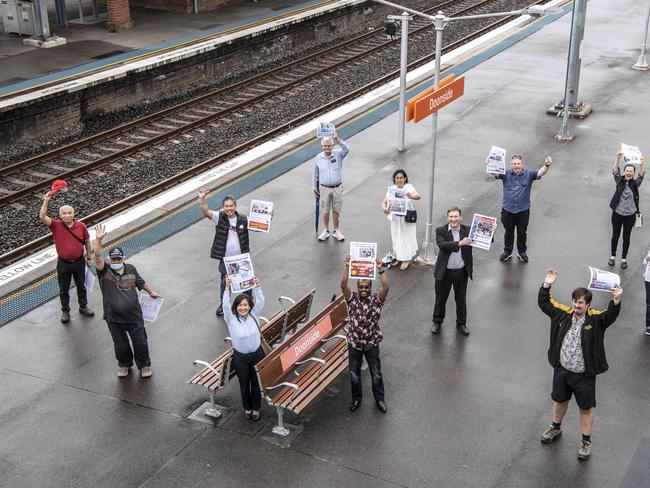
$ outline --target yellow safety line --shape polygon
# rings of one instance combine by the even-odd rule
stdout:
[[[187,46],[204,42],[221,37],[256,26],[271,22],[317,8],[334,2],[339,0],[328,0],[310,6],[301,8],[287,13],[259,20],[243,26],[236,27],[203,37],[187,41],[153,51],[141,54],[130,58],[87,70],[82,72],[73,74],[53,81],[48,81],[26,88],[7,93],[0,96],[0,100],[9,98],[21,93],[34,91],[44,86],[49,86],[54,83],[59,84],[69,80],[82,77],[92,73],[104,71],[115,66],[131,64],[136,61]]]

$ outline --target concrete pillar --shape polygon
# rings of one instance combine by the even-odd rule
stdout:
[[[109,31],[114,32],[124,29],[128,29],[133,27],[134,23],[130,15],[129,0],[107,0],[107,21],[106,26]]]

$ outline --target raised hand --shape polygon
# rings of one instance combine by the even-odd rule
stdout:
[[[206,187],[203,187],[199,189],[198,193],[199,201],[204,202],[207,195],[208,191]]]
[[[615,286],[612,290],[612,299],[616,301],[619,301],[622,295],[623,291],[623,289],[619,286]]]
[[[101,240],[105,237],[107,233],[104,224],[98,224],[94,227],[95,231],[95,236],[97,240]]]
[[[556,270],[552,268],[548,268],[546,272],[546,275],[544,280],[544,284],[551,285],[556,281],[557,275],[557,270]]]

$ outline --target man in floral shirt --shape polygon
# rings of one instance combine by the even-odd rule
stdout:
[[[592,293],[584,288],[576,288],[572,294],[572,307],[558,303],[551,295],[550,289],[557,279],[557,271],[549,268],[538,294],[538,306],[551,320],[550,346],[548,350],[548,359],[554,370],[551,398],[553,399],[552,422],[541,438],[541,443],[550,444],[562,436],[561,423],[567,411],[571,397],[575,396],[579,408],[582,439],[577,455],[578,459],[585,461],[590,458],[592,451],[592,440],[593,412],[596,405],[595,390],[596,376],[608,370],[604,346],[604,337],[606,329],[614,323],[620,312],[622,289],[618,285],[611,290],[611,299],[606,310],[596,310],[591,308]]]
[[[388,281],[381,260],[376,259],[379,279],[382,285],[377,293],[372,293],[372,281],[365,279],[357,279],[357,292],[352,292],[348,283],[350,256],[344,259],[344,267],[341,279],[341,289],[347,301],[349,317],[349,323],[347,335],[352,396],[352,401],[349,407],[352,412],[360,406],[362,397],[361,368],[362,359],[365,355],[371,374],[373,395],[378,408],[382,413],[386,413],[387,409],[384,399],[384,388],[381,368],[379,344],[383,338],[379,325],[381,310],[387,296],[389,288]]]

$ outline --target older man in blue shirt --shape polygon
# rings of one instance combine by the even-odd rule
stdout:
[[[340,214],[342,207],[342,189],[343,161],[349,152],[349,146],[334,132],[331,137],[322,138],[321,144],[323,151],[316,156],[314,166],[312,184],[314,194],[320,198],[320,208],[323,220],[324,230],[318,238],[322,242],[330,237],[329,225],[330,207],[333,211],[333,231],[332,236],[339,241],[343,241],[344,237],[339,230]]]
[[[501,219],[505,230],[504,243],[504,249],[500,257],[501,262],[511,259],[513,249],[515,228],[517,232],[517,256],[523,263],[528,262],[527,247],[527,227],[529,222],[530,206],[530,194],[533,181],[539,179],[547,173],[552,163],[551,157],[547,156],[542,167],[537,170],[523,168],[523,157],[519,155],[514,155],[511,160],[512,168],[504,174],[494,174],[495,178],[503,181],[503,205]]]

